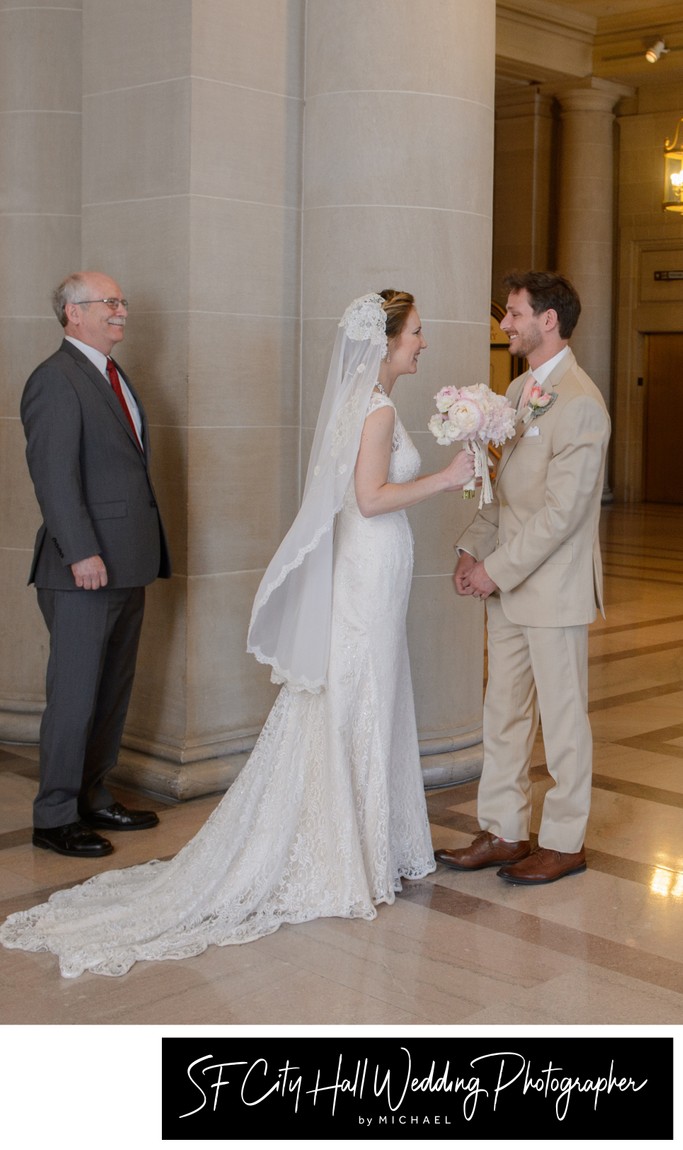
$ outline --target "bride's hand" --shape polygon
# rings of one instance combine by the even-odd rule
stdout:
[[[460,489],[475,475],[475,466],[474,455],[469,449],[463,448],[457,452],[449,464],[443,471],[447,484],[445,490],[451,491]]]

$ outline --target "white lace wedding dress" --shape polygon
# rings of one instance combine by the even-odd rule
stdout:
[[[10,916],[0,928],[0,941],[7,947],[56,953],[64,977],[76,977],[86,970],[105,975],[123,975],[137,960],[186,959],[210,946],[250,942],[282,926],[326,916],[375,918],[377,903],[392,903],[404,877],[415,879],[435,870],[420,766],[405,625],[412,573],[413,541],[405,511],[362,518],[351,481],[335,527],[332,637],[327,689],[316,694],[283,685],[247,764],[198,834],[172,859],[103,873],[72,889],[56,892],[47,903]],[[415,478],[421,465],[417,451],[396,415],[389,481],[402,482]],[[387,396],[373,392],[369,410],[393,403]]]

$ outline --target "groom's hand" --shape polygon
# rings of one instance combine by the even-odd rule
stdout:
[[[468,589],[467,593],[472,594],[475,598],[484,599],[488,598],[491,594],[498,590],[498,587],[488,575],[484,566],[483,562],[476,562],[468,573],[466,578]]]
[[[453,580],[456,591],[459,595],[472,595],[474,590],[469,583],[469,574],[476,564],[475,557],[466,552],[462,552],[459,557],[453,576]]]

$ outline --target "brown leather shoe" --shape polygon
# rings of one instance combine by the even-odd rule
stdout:
[[[526,858],[530,852],[530,841],[507,842],[486,831],[481,831],[468,847],[452,850],[442,849],[435,851],[435,860],[453,869],[471,871],[499,865],[501,863],[512,865]]]
[[[531,885],[539,885],[553,882],[565,876],[582,872],[587,868],[583,846],[577,853],[568,853],[539,847],[520,863],[513,866],[504,866],[497,872],[501,877],[514,884]]]

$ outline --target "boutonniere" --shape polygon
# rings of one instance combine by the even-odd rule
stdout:
[[[532,387],[527,402],[527,409],[523,419],[523,423],[528,423],[531,419],[536,418],[547,412],[552,405],[556,400],[558,396],[556,392],[547,393],[543,391],[541,385],[535,383]]]

